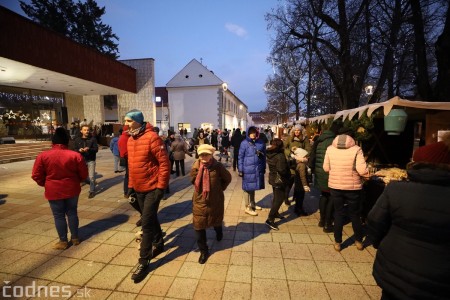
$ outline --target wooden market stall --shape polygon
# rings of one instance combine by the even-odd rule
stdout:
[[[329,123],[340,120],[347,126],[353,127],[355,134],[355,139],[361,147],[364,153],[372,175],[371,180],[365,184],[365,190],[367,197],[363,215],[367,213],[383,190],[385,185],[391,180],[402,180],[406,178],[406,166],[411,160],[414,150],[420,146],[437,142],[439,135],[450,130],[450,102],[435,102],[413,101],[395,97],[385,102],[371,104],[347,110],[339,111],[332,115],[325,115],[309,119],[309,123]],[[402,131],[390,131],[387,127],[391,121],[399,123],[404,122]]]

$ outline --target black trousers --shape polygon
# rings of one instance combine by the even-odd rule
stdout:
[[[334,207],[331,198],[330,192],[322,191],[321,194],[319,201],[320,219],[322,221],[328,226],[332,225],[333,221]]]
[[[276,216],[278,215],[279,209],[285,200],[286,199],[285,187],[279,187],[281,188],[273,187],[273,198],[272,205],[271,209],[269,213],[268,219],[273,222]]]
[[[139,204],[142,210],[142,228],[143,234],[141,243],[139,263],[147,263],[152,257],[152,245],[163,247],[163,242],[162,231],[157,215],[158,210],[161,199],[161,197],[156,197],[156,189],[151,191],[143,193],[136,193]]]
[[[345,214],[344,211],[344,204],[348,204],[348,213],[351,220],[354,233],[354,237],[356,241],[362,242],[363,236],[363,230],[361,221],[360,217],[361,205],[361,190],[343,190],[331,189],[331,198],[333,202],[335,210],[334,230],[334,234],[335,242],[342,243],[342,233]]]
[[[206,231],[207,230],[203,229],[201,230],[195,230],[195,236],[197,241],[198,247],[201,252],[207,252],[208,250],[207,242]],[[214,227],[216,234],[222,233],[222,226],[218,226]]]
[[[179,176],[180,174],[180,169],[181,167],[181,172],[182,176],[185,176],[185,166],[184,159],[182,160],[175,160],[176,170],[176,175]]]

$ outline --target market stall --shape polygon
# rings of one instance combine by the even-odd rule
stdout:
[[[373,205],[386,184],[393,180],[406,180],[406,164],[410,162],[414,150],[420,146],[437,142],[440,135],[450,130],[450,102],[436,102],[414,101],[394,97],[388,101],[366,105],[352,109],[340,111],[333,115],[325,115],[309,119],[309,123],[324,123],[339,120],[343,122],[345,126],[352,128],[355,134],[355,139],[362,149],[365,155],[371,175],[370,180],[363,185],[366,196],[366,201],[362,211],[364,216]]]

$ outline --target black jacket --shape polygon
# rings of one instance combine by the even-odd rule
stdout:
[[[288,166],[287,160],[282,149],[278,151],[274,150],[268,150],[266,155],[267,159],[267,163],[269,171],[269,184],[276,188],[285,188],[289,180],[290,176],[290,170]],[[278,173],[282,179],[284,183],[283,184],[275,183],[275,179]]]
[[[96,159],[96,154],[98,151],[98,145],[97,141],[94,137],[90,137],[86,139],[84,139],[80,136],[79,136],[74,139],[74,143],[73,150],[80,153],[82,155],[86,162],[91,161],[95,161]],[[79,152],[79,148],[89,147],[89,151],[87,152]]]
[[[409,181],[389,183],[368,215],[369,237],[373,242],[374,247],[378,249],[373,269],[373,275],[379,286],[389,294],[398,299],[450,299],[450,165],[436,165],[421,163],[414,163],[408,166],[408,175]]]

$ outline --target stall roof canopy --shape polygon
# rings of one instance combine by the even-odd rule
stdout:
[[[340,111],[335,114],[330,114],[318,116],[309,119],[310,124],[314,122],[320,123],[327,122],[331,117],[334,121],[342,116],[344,121],[347,117],[351,120],[357,113],[359,119],[365,111],[367,111],[367,116],[371,116],[374,111],[382,107],[383,108],[384,116],[388,114],[394,106],[408,107],[421,109],[442,110],[450,110],[450,102],[436,102],[414,101],[403,99],[397,96],[385,102],[371,104],[347,110]]]
[[[367,116],[371,116],[372,113],[379,108],[383,107],[383,111],[385,116],[389,113],[394,106],[409,107],[414,108],[434,110],[450,110],[450,102],[433,102],[417,101],[405,100],[397,96],[387,101],[380,103],[376,103],[363,106],[347,110],[337,112],[334,116],[334,121],[342,116],[344,121],[347,117],[351,120],[358,112],[358,119],[362,116],[365,111],[367,111]]]

